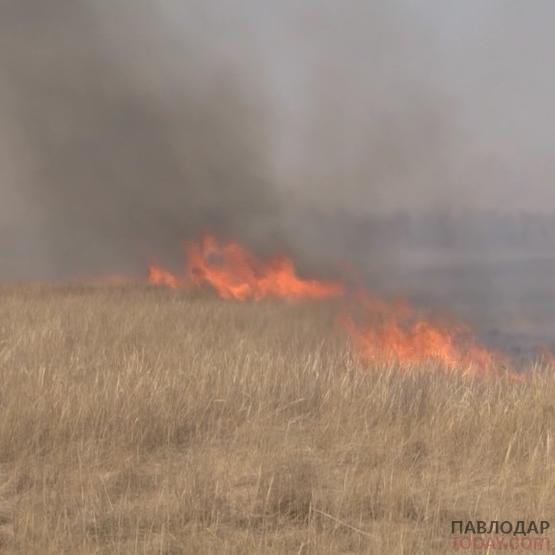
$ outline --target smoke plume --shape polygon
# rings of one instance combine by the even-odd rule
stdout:
[[[15,199],[2,209],[6,246],[17,247],[4,253],[3,276],[28,272],[50,276],[143,268],[148,256],[177,257],[182,240],[206,228],[220,233],[255,234],[272,233],[277,205],[269,185],[270,136],[266,128],[260,87],[236,65],[226,66],[202,45],[211,39],[189,37],[172,46],[162,15],[144,3],[125,3],[102,9],[84,0],[49,0],[38,2],[20,1],[2,5],[1,30],[2,37],[1,74],[7,89],[1,103],[2,114],[14,129],[18,144],[11,161],[12,181],[2,185]]]
[[[548,261],[532,276],[528,257],[553,253],[555,219],[551,213],[555,167],[550,151],[555,127],[549,124],[554,85],[545,61],[552,49],[552,2],[536,2],[533,6],[511,1],[481,3],[339,2],[328,0],[280,3],[179,1],[5,0],[0,5],[0,280],[59,278],[121,272],[140,275],[153,258],[172,269],[182,264],[182,242],[206,231],[238,239],[260,254],[287,249],[301,266],[332,270],[343,262],[353,264],[373,289],[401,293],[433,303],[463,306],[475,320],[525,320],[527,325],[550,330],[536,297],[550,297],[554,265]]]

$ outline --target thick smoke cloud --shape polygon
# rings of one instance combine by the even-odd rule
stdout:
[[[345,226],[352,218],[391,209],[391,200],[418,190],[423,197],[427,187],[446,175],[453,136],[447,103],[427,73],[431,62],[429,34],[407,20],[408,14],[400,5],[369,7],[362,2],[346,9],[331,1],[300,5],[285,2],[280,8],[262,9],[258,3],[245,1],[238,5],[170,2],[157,7],[147,2],[93,2],[86,0],[15,0],[2,3],[0,73],[5,85],[0,105],[8,173],[4,178],[2,277],[46,277],[141,269],[150,255],[176,262],[182,240],[205,229],[233,235],[260,247],[286,246],[308,263],[313,259],[337,259],[337,254],[357,249],[361,226]],[[385,260],[390,255],[373,249],[372,256]]]
[[[141,3],[122,3],[109,6],[83,0],[49,0],[37,2],[19,1],[2,5],[0,65],[3,83],[7,86],[1,108],[5,119],[9,117],[18,139],[18,151],[14,150],[12,169],[18,179],[1,186],[5,203],[1,215],[5,224],[2,274],[33,272],[33,277],[143,269],[149,256],[179,260],[182,240],[205,229],[254,237],[274,232],[278,207],[269,186],[269,141],[259,88],[239,67],[222,65],[210,52],[210,38],[189,38],[172,47],[160,13]],[[17,198],[18,212],[13,214],[14,204],[7,195]]]
[[[549,26],[554,11],[552,3],[490,2],[338,2],[334,0],[268,2],[105,0],[4,0],[0,5],[0,280],[142,272],[152,256],[177,270],[182,260],[181,242],[207,229],[241,239],[262,252],[283,248],[291,251],[303,268],[323,270],[342,262],[354,263],[373,288],[445,305],[460,304],[480,321],[524,317],[538,326],[538,308],[551,293],[553,264],[531,274],[528,261],[512,263],[516,253],[553,252],[555,220],[550,216],[555,168],[550,151],[555,132],[549,121],[555,82],[546,68],[553,45]]]

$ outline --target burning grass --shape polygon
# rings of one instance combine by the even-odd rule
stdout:
[[[395,362],[361,362],[343,328],[338,327],[336,302],[225,302],[207,294],[137,286],[3,287],[0,297],[0,542],[8,553],[388,553],[448,553],[451,520],[555,519],[555,461],[553,441],[555,416],[555,381],[552,372],[535,367],[531,379],[521,383],[491,375],[474,379],[413,364],[404,372],[395,372]]]
[[[267,260],[259,259],[240,244],[231,240],[220,240],[212,235],[206,234],[197,241],[189,241],[185,243],[186,261],[185,275],[182,279],[155,265],[149,266],[148,283],[155,285],[161,285],[174,289],[181,287],[208,287],[215,291],[220,298],[240,300],[272,298],[291,299],[327,299],[341,296],[345,290],[340,283],[311,279],[303,279],[298,276],[292,260],[284,255],[275,255]]]
[[[360,287],[353,289],[338,281],[336,282],[299,278],[292,259],[284,255],[274,256],[266,260],[259,259],[245,247],[232,240],[220,240],[207,233],[197,241],[185,242],[186,265],[184,274],[181,278],[156,265],[149,266],[147,283],[173,289],[185,288],[189,291],[200,288],[212,291],[222,299],[243,301],[251,299],[314,300],[339,299],[340,319],[362,358],[377,363],[396,364],[404,368],[412,366],[431,366],[438,370],[451,372],[456,371],[467,376],[499,375],[501,367],[517,382],[524,378],[511,367],[511,361],[501,353],[491,351],[477,342],[470,329],[463,325],[452,321],[434,322],[423,316],[405,300],[389,301],[374,297]]]

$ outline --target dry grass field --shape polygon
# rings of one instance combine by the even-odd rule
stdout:
[[[523,384],[504,379],[467,379],[423,369],[376,368],[360,363],[338,325],[331,303],[227,302],[208,296],[143,287],[27,286],[0,288],[0,552],[28,554],[201,554],[250,553],[337,554],[341,553],[410,554],[449,553],[452,520],[555,520],[555,380],[552,373],[535,367],[532,379]]]

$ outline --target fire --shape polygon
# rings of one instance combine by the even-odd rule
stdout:
[[[363,359],[381,363],[394,363],[404,367],[438,367],[445,371],[458,370],[467,375],[474,376],[492,372],[497,367],[504,364],[503,357],[477,344],[469,329],[464,326],[450,323],[434,323],[418,316],[416,310],[404,301],[388,302],[370,297],[366,292],[358,292],[355,296],[358,308],[364,312],[358,320],[350,313],[345,313],[341,319],[345,327],[354,341]]]
[[[176,289],[182,287],[210,287],[220,298],[240,300],[271,298],[306,299],[322,299],[342,297],[343,312],[340,319],[357,348],[362,359],[379,363],[392,363],[404,368],[415,367],[459,372],[466,376],[501,375],[500,368],[506,368],[511,379],[522,381],[522,375],[513,372],[504,356],[479,345],[467,327],[451,322],[443,322],[421,317],[419,312],[404,301],[390,302],[375,298],[362,289],[348,294],[346,286],[337,282],[300,278],[291,259],[285,256],[275,256],[266,260],[261,260],[235,241],[221,240],[207,234],[199,240],[185,242],[186,264],[184,277],[180,278],[154,264],[149,267],[148,283]]]
[[[150,265],[148,271],[148,283],[155,285],[160,285],[168,287],[173,289],[177,289],[180,285],[180,280],[175,276],[169,272],[155,265]]]
[[[324,299],[341,296],[345,290],[340,283],[300,278],[297,274],[293,262],[285,256],[275,256],[265,261],[256,257],[244,247],[233,241],[221,241],[211,235],[206,235],[198,241],[187,242],[185,248],[187,261],[185,279],[181,280],[172,274],[156,266],[150,266],[148,279],[149,283],[175,288],[182,285],[207,286],[211,288],[223,299],[235,299],[239,300],[268,298],[315,299]]]

